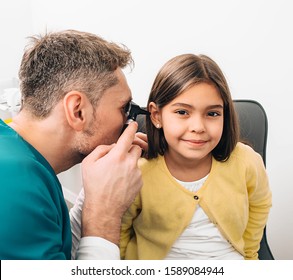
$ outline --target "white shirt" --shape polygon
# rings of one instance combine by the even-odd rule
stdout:
[[[216,259],[226,259],[230,260],[235,259],[244,259],[242,255],[237,251],[234,248],[222,235],[218,229],[209,219],[199,204],[190,223],[173,245],[165,259],[195,259],[199,260]],[[181,185],[192,192],[196,192],[204,183],[208,176],[207,176],[197,181],[191,182],[183,182],[176,179]]]
[[[81,217],[82,209],[84,198],[84,193],[83,188],[77,198],[75,204],[71,209],[69,213],[70,217],[71,225],[72,239],[72,243],[71,258],[81,260],[120,260],[120,252],[118,246],[111,242],[102,238],[98,237],[81,237]]]

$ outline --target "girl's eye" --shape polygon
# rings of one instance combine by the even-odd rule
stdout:
[[[177,114],[182,115],[187,115],[188,114],[187,111],[183,110],[180,110],[176,111]]]
[[[217,112],[208,112],[208,116],[215,117],[222,115],[221,114]]]

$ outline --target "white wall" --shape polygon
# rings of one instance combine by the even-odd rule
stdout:
[[[32,31],[32,17],[31,12],[30,5],[29,1],[10,0],[8,1],[1,0],[0,5],[0,30],[1,42],[0,49],[1,47],[0,56],[0,80],[8,79],[12,79],[13,77],[17,77],[18,69],[22,55],[25,44],[25,37],[30,35]]]
[[[91,0],[78,1],[74,0],[8,0],[4,6],[6,10],[4,19],[0,18],[1,28],[6,27],[2,34],[1,57],[1,76],[13,76],[19,63],[19,55],[24,47],[23,38],[32,34],[63,29],[76,29],[93,32],[107,39],[127,45],[132,51],[136,66],[132,72],[126,74],[133,93],[134,100],[141,105],[145,105],[152,82],[159,68],[172,56],[187,52],[207,54],[216,60],[226,75],[234,98],[251,98],[259,101],[265,107],[269,120],[269,133],[267,153],[267,168],[273,194],[273,205],[267,226],[269,243],[276,259],[293,259],[293,202],[293,186],[291,177],[293,157],[291,142],[293,135],[291,120],[293,88],[291,84],[293,70],[292,5],[290,0],[248,0],[244,1],[222,0],[208,0],[204,1],[190,0],[167,1],[151,0],[144,1],[128,0],[107,0],[103,1]],[[77,193],[81,184],[78,166],[71,171],[60,175],[65,188]],[[11,8],[17,2],[21,10]],[[19,25],[12,24],[16,19]]]

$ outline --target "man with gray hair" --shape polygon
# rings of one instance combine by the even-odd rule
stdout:
[[[24,52],[19,71],[20,87],[22,96],[20,112],[7,124],[0,120],[0,174],[1,178],[0,197],[0,218],[1,222],[0,235],[0,259],[70,259],[72,241],[69,214],[63,195],[61,186],[56,174],[64,171],[81,162],[81,167],[84,191],[84,201],[81,207],[81,237],[76,258],[109,259],[118,259],[121,217],[142,186],[141,175],[137,165],[142,150],[147,147],[145,135],[137,134],[137,122],[132,122],[120,137],[121,130],[126,120],[126,113],[132,96],[122,69],[131,64],[132,60],[130,52],[127,48],[107,41],[91,33],[68,30],[32,38],[32,43]]]

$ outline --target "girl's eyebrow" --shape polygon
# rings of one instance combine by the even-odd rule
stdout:
[[[211,105],[206,108],[209,109],[218,109],[216,108],[221,109],[225,108],[224,107],[223,105],[219,104],[214,104],[216,105]]]
[[[175,103],[170,106],[175,107],[185,107],[189,108],[194,109],[194,106],[190,105],[191,104],[181,103]],[[207,109],[223,109],[223,105],[221,104],[213,104],[215,105],[210,105],[205,108]]]
[[[175,107],[183,107],[194,108],[192,105],[184,103],[175,103],[170,106]]]

